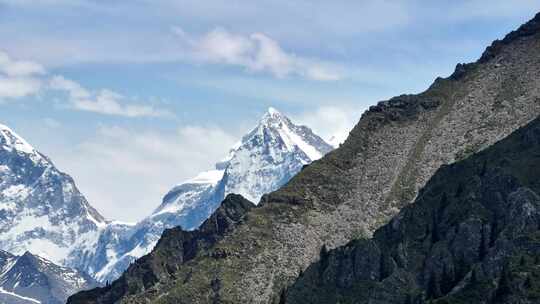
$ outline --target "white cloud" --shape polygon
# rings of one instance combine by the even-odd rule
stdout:
[[[91,203],[107,217],[127,221],[134,221],[148,215],[160,202],[164,194],[177,183],[191,178],[201,171],[211,169],[214,163],[226,156],[228,150],[238,138],[216,127],[194,126],[184,126],[173,132],[138,131],[116,126],[103,126],[98,129],[97,134],[72,148],[64,148],[54,152],[54,157],[60,168],[69,168],[69,172],[75,179],[81,190]]]
[[[181,40],[185,50],[186,56],[198,62],[233,65],[244,67],[249,71],[268,72],[279,78],[295,75],[314,80],[325,81],[339,80],[343,77],[341,69],[336,66],[313,59],[301,57],[283,50],[277,41],[261,33],[254,33],[250,35],[243,35],[231,33],[222,28],[217,28],[199,37],[193,37],[177,26],[172,29]]]
[[[15,60],[0,50],[0,101],[28,96],[39,92],[42,86],[42,83],[39,75],[44,74],[45,70],[42,66],[34,62]]]
[[[0,51],[0,72],[1,72],[8,76],[15,77],[19,77],[32,76],[38,74],[45,74],[45,68],[39,64],[30,61],[14,60],[5,53]]]
[[[20,78],[2,77],[0,74],[0,102],[5,99],[11,99],[23,97],[38,93],[41,87],[41,83],[40,80],[32,78]]]
[[[345,141],[353,127],[356,125],[365,109],[364,107],[340,106],[322,106],[314,110],[305,112],[293,117],[295,121],[308,126],[314,130],[314,132],[330,143],[336,146]]]
[[[113,115],[129,117],[168,117],[175,116],[170,112],[165,110],[157,109],[151,106],[131,104],[126,102],[126,98],[122,95],[113,91],[106,89],[102,89],[96,92],[91,92],[76,82],[61,76],[54,76],[50,81],[50,89],[63,91],[68,94],[71,107],[78,110],[99,113],[109,115]]]
[[[107,88],[92,92],[73,80],[67,79],[62,76],[48,76],[45,68],[41,65],[35,62],[12,59],[7,53],[0,51],[0,102],[12,100],[37,94],[42,92],[59,91],[67,94],[68,107],[80,111],[85,111],[109,115],[114,115],[128,117],[170,117],[174,116],[171,112],[162,109],[158,109],[153,106],[137,104],[131,102],[124,96]]]
[[[111,115],[116,115],[130,117],[159,117],[172,116],[174,115],[170,112],[162,110],[158,110],[151,106],[135,105],[121,105],[120,101],[125,99],[125,97],[113,91],[103,89],[96,94],[95,99],[76,99],[72,100],[74,108],[85,111],[93,112]]]
[[[63,76],[55,76],[50,79],[50,86],[52,89],[64,91],[68,93],[71,99],[83,99],[90,98],[90,92],[84,88],[78,83],[72,80],[64,78]]]

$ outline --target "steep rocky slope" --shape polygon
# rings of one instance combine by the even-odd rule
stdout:
[[[0,250],[0,303],[9,304],[16,304],[21,303],[28,304],[32,303],[53,304],[63,304],[69,295],[81,290],[93,288],[98,286],[97,282],[86,274],[66,267],[59,266],[45,259],[27,252],[20,256],[16,256]]]
[[[540,296],[540,118],[489,148],[463,161],[442,167],[420,192],[414,204],[406,207],[386,225],[376,231],[372,239],[361,239],[329,252],[323,249],[320,256],[320,261],[309,267],[300,276],[294,285],[282,293],[282,303],[425,303],[432,300],[437,303],[539,303]]]
[[[319,258],[323,243],[329,248],[343,245],[353,238],[366,237],[383,224],[401,208],[413,200],[417,192],[440,166],[468,156],[491,145],[534,119],[540,111],[540,14],[521,28],[489,47],[477,63],[458,65],[453,75],[446,79],[438,78],[427,91],[417,95],[403,95],[378,104],[365,113],[342,146],[304,169],[280,190],[262,198],[262,203],[247,214],[244,222],[231,231],[209,248],[198,252],[194,258],[178,266],[171,277],[165,277],[143,288],[102,290],[72,298],[68,303],[112,303],[110,294],[122,295],[120,303],[278,303],[282,290],[296,279],[299,273]],[[137,274],[126,274],[132,280],[137,280]],[[219,252],[231,252],[224,255]]]
[[[70,301],[79,301],[102,294],[107,294],[100,302],[111,303],[118,301],[123,296],[134,290],[144,290],[163,280],[177,279],[175,274],[181,266],[194,258],[198,252],[207,250],[227,233],[231,231],[238,225],[244,221],[246,213],[256,205],[239,195],[229,194],[210,218],[206,220],[198,230],[192,231],[185,231],[180,227],[165,230],[154,250],[131,265],[123,275],[111,285],[105,287],[83,292],[70,298]],[[219,252],[212,252],[217,257],[235,253],[224,250]]]

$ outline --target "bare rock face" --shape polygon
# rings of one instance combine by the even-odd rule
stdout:
[[[238,195],[230,194],[225,199],[215,213],[201,225],[200,229],[193,231],[185,231],[180,227],[165,230],[161,238],[152,253],[142,257],[129,267],[123,275],[111,285],[105,287],[83,292],[71,297],[68,301],[75,302],[84,302],[101,294],[106,294],[105,298],[98,300],[101,302],[88,302],[92,303],[114,303],[138,290],[148,289],[162,281],[179,279],[175,274],[182,266],[196,257],[197,253],[208,250],[227,233],[231,231],[238,225],[244,221],[246,213],[256,205]],[[211,253],[217,257],[225,257],[230,253],[225,250]]]
[[[406,207],[386,225],[377,230],[372,239],[357,240],[329,252],[322,250],[319,261],[306,269],[292,286],[282,292],[282,303],[520,303],[537,303],[540,271],[540,182],[540,118],[491,147],[463,161],[441,168],[420,192],[414,204]]]
[[[495,42],[476,64],[458,65],[455,73],[447,79],[438,78],[427,91],[417,95],[404,95],[379,103],[364,114],[343,145],[305,168],[286,185],[279,190],[263,197],[260,205],[247,213],[245,220],[208,248],[197,252],[194,258],[178,267],[172,278],[162,279],[146,288],[137,288],[115,301],[106,300],[115,290],[96,292],[89,296],[72,298],[69,303],[264,303],[279,302],[282,290],[289,285],[313,262],[319,260],[323,244],[330,249],[344,245],[352,239],[371,236],[374,230],[384,224],[402,208],[414,200],[419,191],[440,166],[465,158],[490,146],[536,118],[540,112],[540,14],[500,42]],[[372,269],[365,277],[381,275]],[[476,229],[476,224],[470,222],[467,229]],[[389,260],[385,274],[393,268]]]
[[[98,283],[85,273],[70,268],[57,265],[43,258],[27,252],[20,256],[16,256],[0,250],[0,303],[11,304],[33,304],[37,303],[48,304],[60,304],[64,303],[69,295],[81,290],[97,287]]]

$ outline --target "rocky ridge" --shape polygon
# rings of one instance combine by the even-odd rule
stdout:
[[[128,294],[133,290],[146,289],[156,284],[161,280],[177,279],[175,274],[181,266],[196,257],[197,252],[207,250],[227,233],[231,231],[245,220],[245,213],[256,206],[241,196],[234,194],[229,194],[212,216],[203,223],[199,229],[192,231],[185,231],[180,227],[165,230],[156,247],[151,253],[135,261],[120,278],[108,286],[80,293],[71,297],[69,301],[77,301],[104,293],[107,297],[99,301],[105,303],[113,303],[119,301],[124,295]],[[217,257],[235,253],[224,250],[212,253]]]
[[[279,302],[282,290],[295,280],[299,273],[319,258],[322,245],[332,248],[346,244],[351,239],[370,236],[372,232],[414,199],[418,191],[440,166],[462,159],[495,143],[535,118],[540,112],[540,52],[540,14],[534,19],[487,50],[477,63],[457,66],[455,74],[446,79],[439,78],[427,91],[417,95],[403,95],[378,104],[365,113],[344,144],[320,160],[306,167],[283,188],[262,198],[260,206],[247,213],[245,221],[208,249],[197,252],[196,257],[178,267],[173,278],[165,278],[150,286],[128,290],[117,303],[266,303]],[[113,303],[107,301],[109,294],[117,292],[113,289],[72,298],[68,303]],[[215,254],[224,250],[236,254],[224,255]]]
[[[59,266],[45,259],[27,252],[20,256],[13,255],[4,251],[0,251],[0,302],[8,304],[33,304],[37,303],[46,304],[63,304],[70,295],[81,290],[97,287],[98,283],[86,274],[66,267]]]
[[[540,118],[531,123],[493,146],[462,161],[441,167],[420,192],[414,203],[406,207],[386,225],[376,231],[373,238],[356,240],[329,252],[325,246],[321,251],[319,260],[301,273],[294,284],[282,292],[280,303],[419,303],[449,304],[454,303],[537,303],[540,299],[540,183]]]
[[[90,205],[79,191],[71,177],[57,169],[49,159],[37,151],[22,138],[6,126],[0,125],[0,203],[0,248],[9,252],[20,255],[27,251],[40,255],[58,264],[65,263],[69,252],[82,248],[97,237],[97,231],[106,224],[105,219],[94,209]]]

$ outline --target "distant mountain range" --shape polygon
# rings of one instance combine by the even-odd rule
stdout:
[[[136,259],[151,251],[165,229],[180,226],[188,230],[196,228],[215,211],[227,194],[232,193],[242,194],[257,203],[263,194],[276,190],[307,165],[332,150],[331,146],[311,131],[308,127],[295,125],[285,116],[271,107],[253,130],[243,137],[241,141],[231,149],[228,157],[216,164],[215,169],[200,174],[196,177],[176,186],[166,194],[161,205],[149,216],[134,226],[107,220],[92,207],[78,190],[72,178],[55,167],[51,160],[36,150],[21,137],[6,126],[0,125],[0,248],[13,254],[27,256],[30,252],[48,259],[55,263],[84,271],[99,281],[104,282],[115,279]]]
[[[33,304],[37,303],[48,304],[64,304],[68,296],[78,291],[98,286],[98,283],[85,273],[66,267],[59,266],[45,259],[27,252],[20,256],[16,256],[4,251],[0,251],[0,303],[15,304]]]
[[[48,259],[58,264],[63,264],[68,259],[71,252],[85,248],[90,250],[92,245],[97,239],[99,230],[107,225],[105,220],[86,200],[77,188],[72,178],[55,167],[51,160],[37,151],[22,138],[6,126],[0,125],[0,249],[19,255],[28,251]]]
[[[273,108],[269,108],[252,131],[245,135],[230,151],[228,157],[216,164],[213,170],[203,172],[194,178],[174,187],[165,195],[161,204],[151,215],[131,228],[121,224],[111,225],[102,233],[97,245],[98,249],[90,254],[82,254],[84,260],[69,263],[86,270],[102,282],[115,279],[137,258],[151,251],[159,239],[164,229],[180,226],[187,230],[195,229],[216,210],[227,194],[233,193],[242,195],[257,204],[262,196],[279,188],[287,182],[305,166],[318,159],[334,148],[314,133],[308,127],[295,125],[290,119]]]

